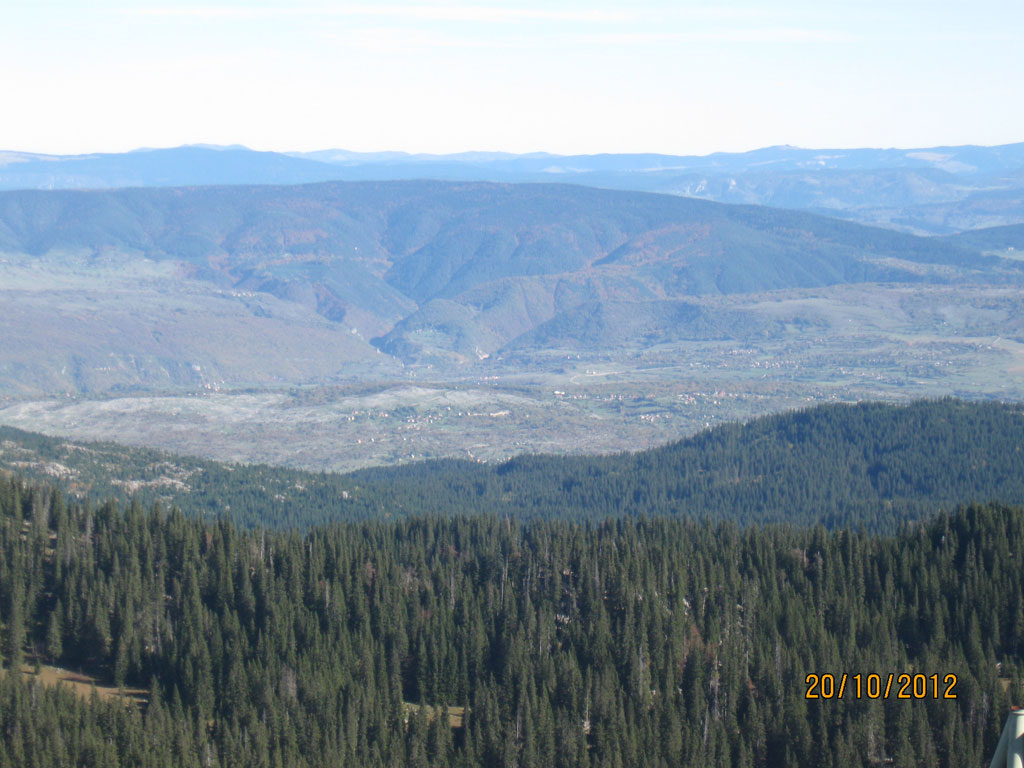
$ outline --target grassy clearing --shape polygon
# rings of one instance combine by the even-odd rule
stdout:
[[[21,670],[25,679],[36,678],[45,685],[55,687],[59,685],[68,686],[76,695],[88,699],[95,692],[101,700],[123,699],[127,705],[145,706],[148,702],[149,690],[134,688],[120,688],[102,684],[93,676],[49,665],[40,665],[38,674],[34,665],[23,664]],[[0,670],[0,675],[6,674],[7,670]]]
[[[421,707],[425,707],[428,721],[432,720],[443,712],[443,706],[421,705],[408,702],[405,702],[406,718],[410,717],[414,713],[418,711]],[[450,706],[448,707],[449,713],[449,726],[454,729],[462,728],[464,724],[465,706]]]

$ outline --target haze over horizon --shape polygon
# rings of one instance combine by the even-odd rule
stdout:
[[[67,153],[40,151],[7,146],[0,147],[0,153],[7,153],[59,157],[82,157],[107,154],[123,154],[192,148],[265,152],[289,155],[305,155],[318,152],[346,152],[356,155],[389,155],[415,157],[450,157],[462,155],[505,155],[521,157],[539,156],[566,157],[570,156],[635,155],[660,155],[668,157],[706,157],[716,155],[741,155],[768,149],[787,149],[807,151],[910,151],[928,149],[968,147],[972,146],[986,148],[1024,144],[1024,133],[1016,139],[996,144],[982,144],[975,142],[967,142],[960,144],[928,145],[827,146],[821,145],[810,146],[787,143],[760,145],[738,150],[715,150],[697,153],[672,153],[653,150],[645,151],[614,152],[601,150],[586,152],[560,153],[540,148],[535,150],[517,152],[496,148],[470,146],[448,152],[415,151],[399,147],[359,150],[343,145],[319,147],[299,150],[285,146],[279,147],[258,148],[239,143],[222,144],[202,141],[156,146],[142,145],[117,151],[95,150]]]
[[[259,150],[302,151],[341,147],[354,151],[616,153],[708,154],[787,144],[808,147],[901,147],[1017,142],[1024,109],[1014,84],[1024,80],[1024,59],[1017,54],[1024,32],[1024,5],[1001,0],[960,3],[863,3],[853,19],[842,4],[781,0],[767,4],[673,4],[652,0],[625,9],[612,3],[563,2],[553,9],[534,2],[399,2],[330,4],[313,1],[291,9],[268,1],[180,3],[167,0],[82,7],[67,0],[12,4],[0,33],[0,67],[13,75],[0,84],[9,119],[0,128],[0,147],[58,155],[199,143],[240,144]]]

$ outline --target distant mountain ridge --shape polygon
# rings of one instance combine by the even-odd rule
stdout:
[[[105,153],[71,156],[36,155],[24,153],[0,152],[0,189],[102,189],[136,187],[195,186],[219,184],[291,184],[337,179],[337,174],[322,163],[272,152],[259,152],[240,147],[217,148],[205,146],[184,146],[164,149],[145,149],[124,153]]]
[[[444,154],[390,152],[382,153],[359,153],[341,149],[286,153],[290,156],[351,166],[375,164],[401,166],[406,164],[443,165],[450,163],[485,165],[511,172],[542,172],[552,174],[576,173],[674,171],[742,173],[769,167],[782,171],[825,170],[867,170],[904,168],[931,169],[957,174],[996,173],[1024,166],[1024,142],[990,147],[969,145],[906,149],[889,148],[817,149],[783,145],[766,147],[744,152],[719,152],[706,155],[677,155],[654,153],[612,153],[561,155],[542,152],[523,154],[496,152],[468,152]]]
[[[914,232],[943,234],[980,227],[1024,222],[1024,206],[1006,207],[1004,195],[1024,195],[1024,142],[992,147],[966,146],[907,149],[808,149],[786,146],[768,147],[747,152],[689,156],[654,154],[557,155],[545,153],[466,152],[444,155],[375,152],[361,153],[338,149],[293,153],[259,152],[236,146],[222,147],[199,145],[121,153],[62,156],[0,151],[0,189],[69,189],[232,184],[296,184],[333,180],[409,180],[488,181],[508,183],[563,182],[613,189],[659,192],[718,201],[809,210]]]

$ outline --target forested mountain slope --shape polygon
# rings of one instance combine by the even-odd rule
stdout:
[[[756,419],[745,424],[724,425],[664,447],[633,454],[602,457],[562,457],[522,456],[495,467],[450,462],[448,472],[438,471],[432,463],[362,470],[350,476],[391,501],[381,508],[498,510],[516,516],[565,515],[578,518],[626,515],[675,514],[750,522],[778,521],[889,529],[901,518],[916,517],[929,508],[1000,498],[1024,503],[1024,411],[1017,405],[941,400],[896,406],[874,403],[824,406]]]
[[[439,515],[496,514],[519,518],[601,519],[610,516],[681,516],[742,523],[780,521],[893,531],[900,520],[917,518],[938,507],[993,500],[1024,504],[1024,413],[1019,405],[944,400],[900,406],[872,403],[822,406],[723,426],[654,450],[608,456],[523,456],[498,465],[453,461],[437,461],[359,471],[348,475],[322,474],[262,466],[238,466],[104,444],[83,445],[0,427],[0,467],[42,479],[60,477],[65,490],[124,500],[134,493],[145,505],[157,500],[196,516],[229,516],[246,525],[302,526],[342,519],[384,518],[426,513]]]
[[[951,236],[947,240],[972,250],[991,251],[1019,250],[1024,251],[1024,224],[1017,224],[980,229]]]
[[[0,480],[0,606],[5,674],[0,679],[0,766],[7,768],[153,766],[477,766],[769,766],[982,765],[991,753],[1009,702],[1020,701],[1024,625],[1024,511],[994,505],[943,514],[886,538],[817,528],[716,526],[671,519],[613,521],[596,526],[483,517],[338,524],[306,533],[242,532],[230,523],[208,523],[133,507],[70,505],[53,489]],[[80,668],[113,683],[146,689],[142,705],[77,698],[68,687],[48,688],[31,664]],[[809,684],[808,675],[834,675],[835,686]]]

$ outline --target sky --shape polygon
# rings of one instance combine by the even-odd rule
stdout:
[[[71,154],[200,143],[240,144],[259,150],[304,151],[332,148],[444,153],[470,150],[555,153],[642,152],[701,154],[787,144],[808,147],[922,147],[946,144],[997,144],[1024,141],[1024,1],[1015,0],[767,0],[588,2],[473,0],[370,0],[326,3],[321,0],[137,1],[4,0],[0,16],[0,150]]]

